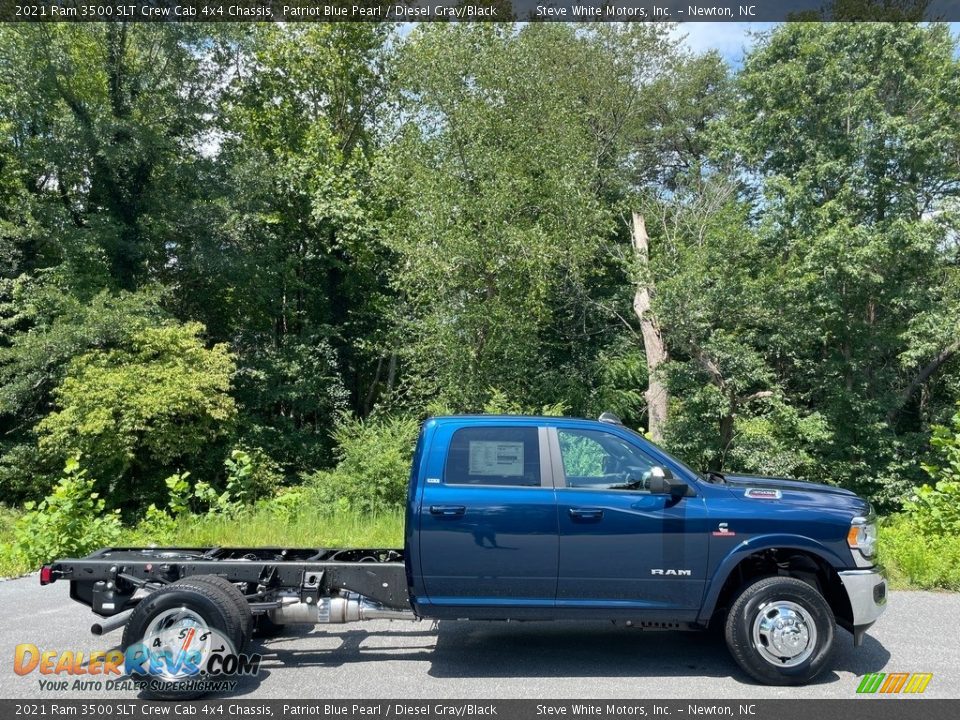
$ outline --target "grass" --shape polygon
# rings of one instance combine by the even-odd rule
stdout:
[[[879,559],[894,589],[960,590],[960,537],[949,535],[931,537],[920,533],[910,521],[900,516],[894,516],[885,520],[880,526],[879,545]]]
[[[29,567],[25,562],[13,556],[12,547],[14,536],[13,529],[16,521],[20,516],[19,512],[4,505],[0,504],[0,578],[18,576],[30,571]]]
[[[164,541],[183,546],[226,546],[349,547],[401,547],[403,543],[404,520],[401,512],[367,515],[354,512],[344,512],[328,515],[302,513],[286,518],[267,511],[248,511],[235,518],[216,516],[190,516],[179,520]],[[131,545],[159,544],[157,535],[149,529],[142,528],[126,532],[122,542]]]

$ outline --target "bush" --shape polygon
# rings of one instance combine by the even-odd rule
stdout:
[[[413,452],[419,429],[418,420],[407,417],[392,417],[363,420],[344,414],[339,417],[333,434],[338,446],[338,464],[334,470],[317,472],[307,478],[317,502],[328,510],[349,509],[364,512],[392,511],[404,505]]]
[[[960,538],[960,411],[953,418],[953,427],[934,426],[930,443],[939,453],[938,464],[924,464],[923,468],[934,481],[934,486],[923,485],[904,501],[904,514],[911,524],[923,534],[930,537],[951,535]]]
[[[16,550],[14,540],[14,533],[17,522],[22,515],[20,511],[10,508],[0,502],[0,579],[16,576],[28,572],[30,568]]]
[[[922,486],[904,502],[904,514],[914,526],[917,531],[926,536],[933,537],[950,535],[960,537],[960,482],[943,480],[933,486],[927,485]]]
[[[952,418],[952,427],[934,426],[931,442],[938,455],[936,464],[924,464],[923,468],[930,476],[935,484],[920,487],[904,501],[902,514],[891,518],[881,525],[880,544],[880,558],[895,582],[921,588],[939,588],[960,590],[960,411]]]
[[[260,499],[269,498],[276,492],[283,480],[283,476],[280,467],[260,448],[240,448],[233,449],[225,462],[227,474],[226,489],[233,503],[250,504]]]
[[[67,366],[65,377],[54,393],[58,407],[37,425],[40,448],[48,457],[63,458],[82,451],[93,473],[109,484],[111,504],[142,507],[161,494],[162,469],[181,464],[195,467],[211,455],[211,448],[228,432],[237,410],[229,392],[234,363],[225,345],[206,348],[201,338],[202,325],[170,323],[134,332],[123,347],[106,350],[94,350],[75,357]]]
[[[62,477],[52,493],[37,505],[31,502],[25,505],[27,512],[17,522],[14,529],[15,553],[32,568],[60,557],[85,555],[95,549],[113,544],[120,537],[121,525],[117,511],[105,513],[105,503],[94,490],[94,481],[86,477],[87,471],[80,468],[79,456],[73,456],[67,460]]]
[[[926,535],[912,522],[904,516],[896,516],[881,525],[879,541],[879,562],[884,567],[895,586],[922,589],[937,589],[960,590],[960,537],[954,535],[936,536]]]

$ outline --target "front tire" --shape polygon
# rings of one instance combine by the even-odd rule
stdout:
[[[741,668],[753,678],[767,685],[803,685],[825,670],[833,651],[836,624],[833,612],[821,594],[808,584],[795,578],[777,576],[761,579],[745,587],[731,607],[726,619],[725,639],[732,656]]]

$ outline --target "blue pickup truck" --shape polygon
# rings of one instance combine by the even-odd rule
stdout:
[[[755,680],[769,684],[803,684],[828,667],[838,625],[851,632],[856,646],[885,608],[887,584],[875,564],[876,525],[869,503],[846,490],[823,484],[711,472],[698,473],[605,413],[599,421],[553,417],[499,416],[438,416],[424,422],[414,452],[407,499],[405,539],[403,549],[249,548],[105,548],[81,559],[61,559],[42,568],[41,584],[69,579],[71,598],[89,606],[100,617],[91,629],[96,635],[124,627],[122,648],[146,645],[168,655],[190,629],[212,628],[239,652],[256,632],[270,632],[291,623],[340,623],[375,619],[510,620],[611,620],[638,628],[689,630],[721,629],[734,660]]]

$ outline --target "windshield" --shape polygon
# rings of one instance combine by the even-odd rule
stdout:
[[[693,468],[667,451],[661,446],[647,438],[642,434],[631,428],[623,426],[631,433],[640,438],[647,443],[651,444],[667,456],[675,463],[684,468],[697,478],[707,482],[712,482],[708,475]]]

